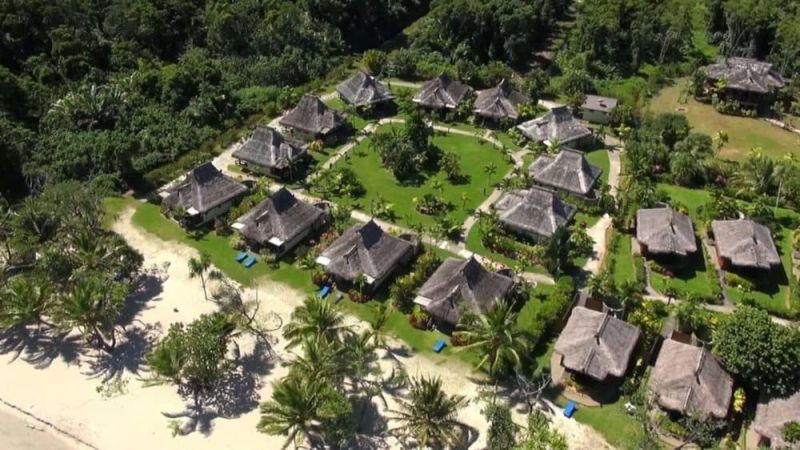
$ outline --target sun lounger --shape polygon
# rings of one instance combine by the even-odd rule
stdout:
[[[250,268],[252,266],[256,263],[256,261],[255,257],[251,256],[245,260],[244,265],[246,268]]]
[[[434,346],[433,348],[434,352],[439,353],[441,352],[446,345],[446,341],[443,337],[442,339],[438,340]]]
[[[248,253],[243,251],[244,252],[240,252],[236,257],[236,262],[242,262],[248,255]]]
[[[568,418],[571,418],[577,409],[577,405],[572,401],[568,401],[568,402],[563,411],[564,416]]]
[[[318,296],[321,300],[322,299],[326,298],[330,292],[330,287],[326,285],[322,287],[323,288],[319,291]]]

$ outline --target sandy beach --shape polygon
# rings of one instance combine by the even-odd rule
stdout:
[[[258,404],[271,397],[271,383],[287,373],[281,362],[291,356],[285,349],[283,339],[277,339],[274,346],[279,358],[267,359],[253,339],[243,338],[238,343],[241,349],[240,368],[232,386],[200,421],[200,429],[187,435],[173,437],[170,420],[185,422],[186,404],[172,386],[144,387],[141,379],[148,377],[143,359],[149,345],[175,321],[188,322],[202,314],[214,311],[216,305],[204,299],[200,281],[190,278],[186,262],[195,252],[189,247],[157,239],[130,225],[131,210],[120,216],[113,229],[144,255],[146,268],[153,268],[151,280],[128,301],[130,319],[113,357],[82,348],[76,336],[68,336],[59,342],[44,342],[32,334],[12,343],[5,343],[0,356],[0,399],[58,427],[63,432],[84,441],[86,446],[55,436],[60,432],[45,426],[31,430],[21,413],[8,413],[0,404],[0,435],[12,438],[0,441],[0,449],[45,449],[87,448],[123,450],[158,449],[234,449],[238,450],[280,448],[284,443],[284,438],[260,433],[255,429],[259,419]],[[423,356],[399,357],[399,363],[385,357],[381,363],[388,372],[394,364],[400,364],[411,375],[421,374],[441,376],[446,391],[475,398],[478,386],[469,379],[470,368],[455,363],[437,364]],[[264,281],[257,288],[264,314],[267,306],[285,322],[306,295],[276,283]],[[554,413],[553,425],[566,434],[571,447],[581,449],[610,448],[596,431]],[[480,448],[484,445],[486,425],[479,402],[473,401],[460,412],[460,420],[480,433],[471,448]],[[102,396],[97,389],[105,378],[121,378],[120,388]],[[396,404],[390,395],[388,401],[390,410]],[[393,449],[399,445],[389,439],[388,446]],[[518,413],[517,418],[523,424],[524,417]]]

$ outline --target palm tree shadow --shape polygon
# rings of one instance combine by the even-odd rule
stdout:
[[[355,440],[356,448],[367,450],[380,450],[389,448],[388,444],[385,439],[388,429],[388,425],[386,420],[380,412],[372,399],[365,397],[353,398],[353,409],[358,420],[356,420],[356,435]]]
[[[142,311],[153,308],[148,303],[162,300],[159,296],[163,291],[164,276],[154,273],[146,273],[137,278],[133,285],[123,308],[117,321],[118,325],[126,325],[131,323]]]
[[[0,354],[15,353],[10,362],[20,359],[30,364],[37,369],[47,369],[55,359],[59,359],[68,364],[79,363],[83,348],[83,344],[79,335],[68,332],[50,333],[48,329],[32,327],[14,327],[0,332]]]
[[[98,351],[88,360],[89,368],[84,374],[91,379],[100,379],[104,383],[116,378],[122,377],[127,372],[139,376],[141,367],[145,362],[146,356],[156,341],[160,331],[160,325],[145,324],[147,325],[130,327],[124,330],[113,353]]]

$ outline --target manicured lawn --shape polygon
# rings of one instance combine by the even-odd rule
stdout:
[[[601,149],[588,152],[585,154],[587,161],[591,164],[602,168],[601,181],[603,185],[607,185],[609,178],[609,168],[610,164],[609,160],[608,151],[604,149]]]
[[[370,138],[366,139],[349,152],[349,157],[338,161],[336,165],[349,167],[357,174],[366,191],[365,195],[355,200],[359,207],[367,212],[379,195],[387,202],[394,205],[393,209],[396,214],[398,223],[408,226],[415,224],[430,225],[434,224],[438,218],[419,213],[415,208],[414,198],[420,198],[429,193],[434,194],[451,204],[451,209],[447,214],[459,223],[463,223],[470,211],[475,210],[512,166],[501,152],[490,144],[479,142],[476,138],[453,134],[445,136],[436,135],[432,141],[444,151],[452,151],[459,155],[463,174],[468,177],[468,182],[461,184],[452,184],[440,173],[423,174],[423,181],[418,184],[399,184],[391,172],[381,166],[378,154],[369,148]],[[484,174],[484,167],[493,162],[498,170],[492,175]],[[441,193],[435,192],[432,186],[435,179],[442,182],[443,188]],[[462,193],[467,194],[466,202],[462,202]],[[380,129],[384,131],[390,127],[385,126]]]
[[[368,122],[363,118],[356,114],[352,114],[348,113],[348,119],[353,127],[357,130],[362,130],[366,126]],[[330,107],[340,111],[345,111],[347,108],[343,101],[337,97],[324,101]]]
[[[618,449],[635,449],[643,431],[640,424],[624,410],[625,399],[621,397],[613,403],[603,405],[599,407],[593,407],[579,406],[574,416],[575,420],[591,427],[600,432],[609,444]],[[566,405],[566,399],[560,397],[555,403],[562,407]]]
[[[105,215],[103,219],[103,226],[106,228],[110,228],[121,213],[130,206],[137,206],[138,202],[131,197],[125,196],[118,196],[114,197],[106,197],[104,200]]]
[[[497,262],[512,268],[516,267],[521,262],[486,248],[481,241],[480,230],[480,219],[472,228],[467,236],[465,244],[467,250],[489,258]],[[539,265],[531,265],[525,264],[521,266],[524,271],[547,274],[548,272],[544,267]]]
[[[652,113],[679,112],[687,116],[691,126],[698,131],[711,135],[721,130],[727,132],[730,141],[722,149],[720,154],[724,157],[737,160],[744,159],[751,148],[760,147],[766,155],[778,158],[790,153],[800,153],[800,135],[776,127],[763,120],[719,114],[715,111],[711,105],[699,103],[690,97],[684,103],[678,101],[687,82],[687,79],[677,79],[673,85],[664,89],[655,97],[651,101],[648,108]]]
[[[653,288],[659,292],[664,293],[670,288],[677,292],[687,292],[697,294],[704,297],[709,296],[712,294],[709,278],[709,274],[706,270],[705,257],[706,259],[705,249],[700,245],[697,253],[691,256],[686,266],[675,274],[675,277],[670,277],[651,271],[650,281]]]
[[[615,230],[611,232],[618,236],[615,248],[610,250],[608,263],[613,264],[614,270],[613,274],[615,283],[619,285],[626,282],[636,282],[636,271],[632,255],[631,240],[631,235],[620,233]]]
[[[507,132],[503,131],[496,131],[496,139],[501,142],[505,146],[515,151],[519,150],[521,147],[509,136]],[[527,168],[527,164],[525,167]]]
[[[585,223],[587,228],[590,228],[596,224],[600,220],[601,216],[594,215],[590,215],[579,211],[575,216],[574,223],[578,224]]]

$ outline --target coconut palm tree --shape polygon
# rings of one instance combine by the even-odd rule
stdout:
[[[83,273],[75,279],[69,292],[63,296],[57,316],[61,324],[78,329],[88,340],[92,341],[101,349],[110,353],[114,350],[116,343],[116,336],[115,323],[122,309],[127,291],[127,285],[109,281],[104,275],[97,273]]]
[[[206,282],[207,284],[206,274],[211,265],[211,256],[206,252],[201,252],[200,256],[199,258],[191,257],[188,262],[188,266],[190,271],[190,278],[200,277],[205,299],[208,300],[207,287]]]
[[[434,448],[455,447],[461,438],[461,424],[457,419],[458,410],[468,403],[464,396],[458,395],[447,395],[442,389],[442,382],[438,377],[432,378],[423,377],[409,379],[409,395],[408,400],[398,399],[399,409],[390,411],[393,413],[392,419],[397,421],[399,426],[391,431],[407,438],[413,438],[421,449],[429,446]]]
[[[487,176],[487,180],[491,185],[491,178],[497,171],[497,165],[493,162],[489,163],[483,167],[483,171]],[[485,187],[484,189],[484,195],[485,193]]]
[[[319,422],[317,416],[317,411],[320,401],[321,386],[318,380],[307,378],[288,377],[273,385],[272,399],[262,404],[260,408],[261,418],[257,426],[258,431],[269,434],[288,436],[282,448],[286,449],[293,443],[297,444],[317,433]]]
[[[283,335],[289,342],[289,347],[294,347],[306,341],[319,341],[324,339],[330,342],[340,342],[343,335],[350,332],[349,326],[345,324],[345,317],[333,303],[316,299],[312,297],[307,297],[303,304],[293,311],[290,322],[285,326]]]
[[[521,367],[523,355],[530,347],[530,343],[524,332],[516,326],[517,315],[512,309],[510,304],[501,300],[496,300],[492,308],[483,315],[473,316],[474,319],[458,325],[458,335],[468,343],[464,348],[475,348],[481,357],[477,368],[486,370],[493,378],[499,375],[510,366],[517,368]]]

